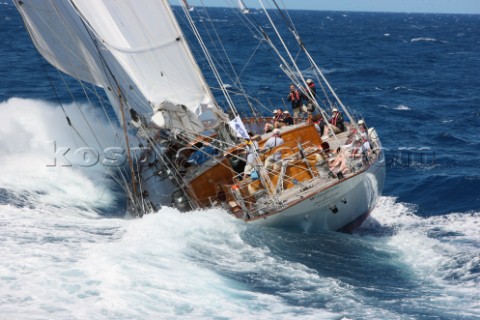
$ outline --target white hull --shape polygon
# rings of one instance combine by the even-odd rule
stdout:
[[[350,232],[357,227],[366,219],[377,203],[383,188],[385,177],[385,166],[383,153],[369,169],[356,175],[349,177],[326,189],[319,191],[313,192],[309,189],[297,197],[303,196],[303,199],[294,204],[270,214],[266,214],[249,222],[261,225],[291,229],[304,232],[319,231],[341,231]]]

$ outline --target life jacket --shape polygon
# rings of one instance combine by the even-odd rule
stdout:
[[[293,104],[294,100],[295,102],[301,100],[301,98],[300,94],[298,90],[293,91],[295,92],[290,92],[290,97]]]
[[[309,89],[311,93],[313,96],[314,98],[316,95],[316,91],[315,84],[313,83],[309,83],[311,84],[308,84]]]
[[[330,121],[332,125],[337,126],[339,125],[337,124],[343,120],[343,119],[340,113],[338,111],[331,119],[331,121]]]
[[[282,113],[280,114],[276,114],[274,118],[274,122],[283,121],[283,120],[285,117],[286,116]]]

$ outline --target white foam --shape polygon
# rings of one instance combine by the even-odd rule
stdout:
[[[164,317],[173,317],[183,315],[202,318],[211,316],[233,318],[267,317],[276,313],[281,318],[292,317],[298,309],[303,311],[307,316],[313,312],[307,309],[285,306],[279,297],[248,290],[245,285],[222,277],[220,270],[213,270],[226,263],[225,267],[237,269],[253,268],[264,259],[269,259],[263,250],[255,250],[243,242],[239,235],[245,225],[226,216],[224,212],[216,210],[186,214],[180,214],[172,209],[165,208],[157,215],[152,215],[133,222],[126,226],[126,234],[120,241],[93,249],[81,269],[85,271],[88,278],[98,279],[98,288],[101,298],[97,305],[99,309],[84,315],[88,318],[100,312],[115,313],[132,316],[141,316],[145,314],[160,314]],[[246,253],[250,255],[249,262],[242,259]],[[111,253],[106,256],[106,251]]]
[[[398,264],[403,265],[406,271],[411,273],[418,283],[423,283],[433,292],[438,292],[438,298],[431,301],[432,307],[445,308],[461,309],[467,315],[473,314],[478,306],[476,298],[480,293],[478,286],[480,276],[477,269],[480,265],[480,259],[478,255],[480,244],[480,213],[467,214],[463,213],[453,213],[441,216],[421,217],[417,215],[415,206],[396,202],[394,197],[382,197],[378,206],[372,213],[372,218],[382,226],[392,228],[393,234],[385,239],[388,247],[398,254]]]
[[[82,220],[51,216],[42,223],[28,215],[28,208],[3,207],[0,211],[0,224],[8,227],[9,232],[0,236],[4,257],[0,262],[0,290],[3,294],[0,300],[8,299],[9,303],[2,306],[1,316],[18,319],[33,317],[86,319],[137,318],[167,318],[185,316],[192,318],[224,317],[234,319],[275,317],[281,319],[290,319],[298,315],[308,319],[334,318],[333,313],[311,308],[291,306],[284,303],[282,297],[251,290],[245,284],[223,277],[216,267],[225,266],[232,270],[253,270],[258,267],[275,274],[278,267],[301,283],[307,281],[317,283],[323,281],[315,273],[298,264],[290,264],[271,257],[267,249],[254,248],[244,242],[239,236],[245,225],[217,210],[187,214],[182,214],[172,209],[164,209],[158,214],[150,215],[138,220]],[[327,278],[323,286],[327,290],[333,290],[335,282]],[[220,259],[224,261],[201,261],[204,254],[206,259]],[[285,288],[285,295],[294,289]]]
[[[104,219],[90,219],[77,215],[65,215],[65,208],[43,210],[0,206],[0,244],[3,258],[0,262],[0,315],[7,318],[64,318],[87,319],[136,318],[204,318],[221,317],[235,319],[258,318],[293,319],[331,319],[359,317],[366,318],[403,319],[402,315],[378,305],[347,282],[331,277],[324,276],[300,262],[289,261],[276,255],[263,242],[253,241],[254,245],[245,240],[267,230],[255,229],[217,209],[182,214],[173,209],[165,208],[159,212],[136,220]],[[448,283],[449,265],[454,259],[450,255],[458,250],[450,244],[428,236],[428,232],[438,227],[437,219],[416,217],[414,207],[400,203],[390,197],[384,197],[371,216],[383,227],[392,227],[395,231],[380,241],[360,241],[351,236],[338,237],[367,249],[373,245],[377,250],[393,252],[398,261],[392,261],[412,273],[414,280],[440,295],[448,293],[451,301],[439,301],[447,306],[461,302],[465,308],[465,314],[471,313],[475,279],[463,278],[463,289]],[[466,218],[453,214],[442,225],[456,231],[463,230],[462,223],[478,221],[478,217]],[[288,302],[313,299],[324,301],[324,307],[299,306]],[[479,237],[474,232],[465,234],[465,241],[469,242]],[[436,301],[422,302],[434,308],[439,308]],[[280,232],[276,242],[283,242]],[[266,233],[273,237],[276,233]]]
[[[400,105],[396,107],[395,106],[395,110],[407,111],[412,109],[411,108],[405,105],[402,104]]]
[[[106,206],[112,202],[114,195],[111,191],[111,182],[105,178],[106,169],[99,165],[92,167],[84,168],[79,166],[65,167],[60,166],[50,167],[53,162],[53,152],[47,151],[51,141],[55,141],[58,147],[71,148],[71,155],[77,147],[85,147],[83,140],[90,142],[92,147],[99,149],[100,145],[111,146],[115,141],[115,132],[109,128],[105,121],[100,118],[98,113],[85,106],[78,106],[73,104],[64,106],[76,129],[80,133],[81,138],[68,126],[65,116],[59,106],[44,101],[13,98],[0,104],[0,115],[3,121],[0,127],[0,183],[2,187],[19,195],[29,193],[32,202],[62,206],[90,206],[99,207]],[[95,138],[80,114],[78,109],[84,109],[90,125],[97,130]]]
[[[412,37],[411,42],[439,42],[444,43],[444,41],[440,41],[434,38],[423,37],[419,37],[417,38],[413,38]]]
[[[422,90],[415,89],[404,87],[406,86],[398,86],[394,88],[395,92],[397,90],[405,90],[415,92],[425,92]]]

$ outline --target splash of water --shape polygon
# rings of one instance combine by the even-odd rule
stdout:
[[[0,127],[0,183],[9,197],[27,198],[29,205],[41,204],[64,207],[75,206],[87,208],[102,208],[111,206],[116,196],[112,183],[106,176],[106,169],[99,165],[86,168],[78,166],[65,167],[57,164],[53,166],[55,155],[49,148],[53,140],[57,146],[73,149],[89,143],[97,148],[101,145],[109,146],[115,142],[116,135],[100,117],[99,113],[84,106],[78,106],[73,104],[64,106],[77,131],[73,131],[68,125],[64,114],[59,106],[42,101],[13,98],[0,104],[1,116],[4,124]],[[82,108],[86,110],[88,124],[84,121],[78,121],[84,117],[79,113]],[[94,134],[90,128],[96,130]]]

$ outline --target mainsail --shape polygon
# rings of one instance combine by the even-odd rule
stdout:
[[[182,107],[178,111],[201,114],[199,110],[210,111],[209,117],[223,118],[223,113],[216,105],[214,98],[196,62],[167,0],[138,0],[134,1],[122,0],[15,0],[16,5],[25,20],[29,31],[40,53],[54,66],[78,79],[101,86],[110,91],[109,97],[115,96],[117,91],[121,93],[130,106],[145,115],[152,116],[168,102]]]

